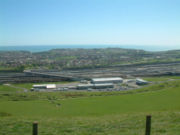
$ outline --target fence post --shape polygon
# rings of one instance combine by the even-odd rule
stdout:
[[[146,118],[146,128],[145,135],[150,135],[151,129],[151,115],[147,115]]]
[[[38,135],[38,122],[33,122],[33,134],[31,135]]]

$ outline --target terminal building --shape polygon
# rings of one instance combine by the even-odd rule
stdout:
[[[114,85],[111,83],[105,83],[101,84],[94,84],[94,88],[97,89],[111,88],[114,88]]]
[[[112,78],[95,78],[91,79],[91,83],[94,84],[98,84],[111,83],[122,83],[123,81],[123,79],[119,77],[114,77]]]
[[[99,89],[110,88],[114,88],[114,85],[111,83],[104,83],[102,84],[88,84],[78,85],[77,88],[79,90],[92,89]]]

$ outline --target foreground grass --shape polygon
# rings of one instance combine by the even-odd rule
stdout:
[[[68,117],[70,118],[64,117],[35,117],[31,118],[27,117],[4,117],[0,119],[0,134],[3,135],[19,135],[21,134],[26,135],[30,135],[32,131],[32,122],[34,121],[38,121],[39,123],[39,134],[42,135],[108,135],[106,134],[113,135],[144,135],[145,127],[145,119],[146,113],[137,113],[135,114],[130,114],[112,115],[108,115],[96,117],[91,116],[87,117]],[[157,135],[179,135],[180,131],[179,132],[180,126],[180,113],[178,112],[155,112],[150,114],[154,117],[152,117],[152,134]]]
[[[117,135],[121,134],[126,135],[143,135],[145,128],[145,115],[152,114],[152,134],[159,135],[179,135],[180,133],[180,80],[173,80],[175,81],[164,82],[146,87],[136,90],[117,92],[43,92],[39,93],[35,92],[19,93],[0,93],[0,135],[17,135],[22,134],[26,135],[31,134],[33,121],[39,121],[40,135],[60,135],[58,134],[67,135],[105,135],[110,134]]]

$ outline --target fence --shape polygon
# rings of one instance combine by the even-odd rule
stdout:
[[[151,131],[151,115],[147,115],[146,118],[146,124],[145,135],[150,135]],[[33,128],[32,135],[38,135],[38,122],[34,122],[33,124]]]

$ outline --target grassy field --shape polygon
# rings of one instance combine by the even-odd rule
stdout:
[[[39,121],[39,129],[40,135],[112,135],[117,135],[121,134],[126,135],[143,135],[145,128],[145,115],[152,114],[152,134],[157,135],[180,135],[180,81],[178,77],[174,80],[148,86],[140,89],[120,92],[39,92],[41,93],[33,92],[28,92],[24,93],[20,92],[11,92],[13,90],[7,86],[0,85],[0,135],[20,135],[18,134],[29,135],[32,131],[32,121]],[[161,78],[148,78],[153,81],[157,80],[162,81]],[[26,85],[24,83],[20,86]],[[7,94],[5,91],[6,88]]]

